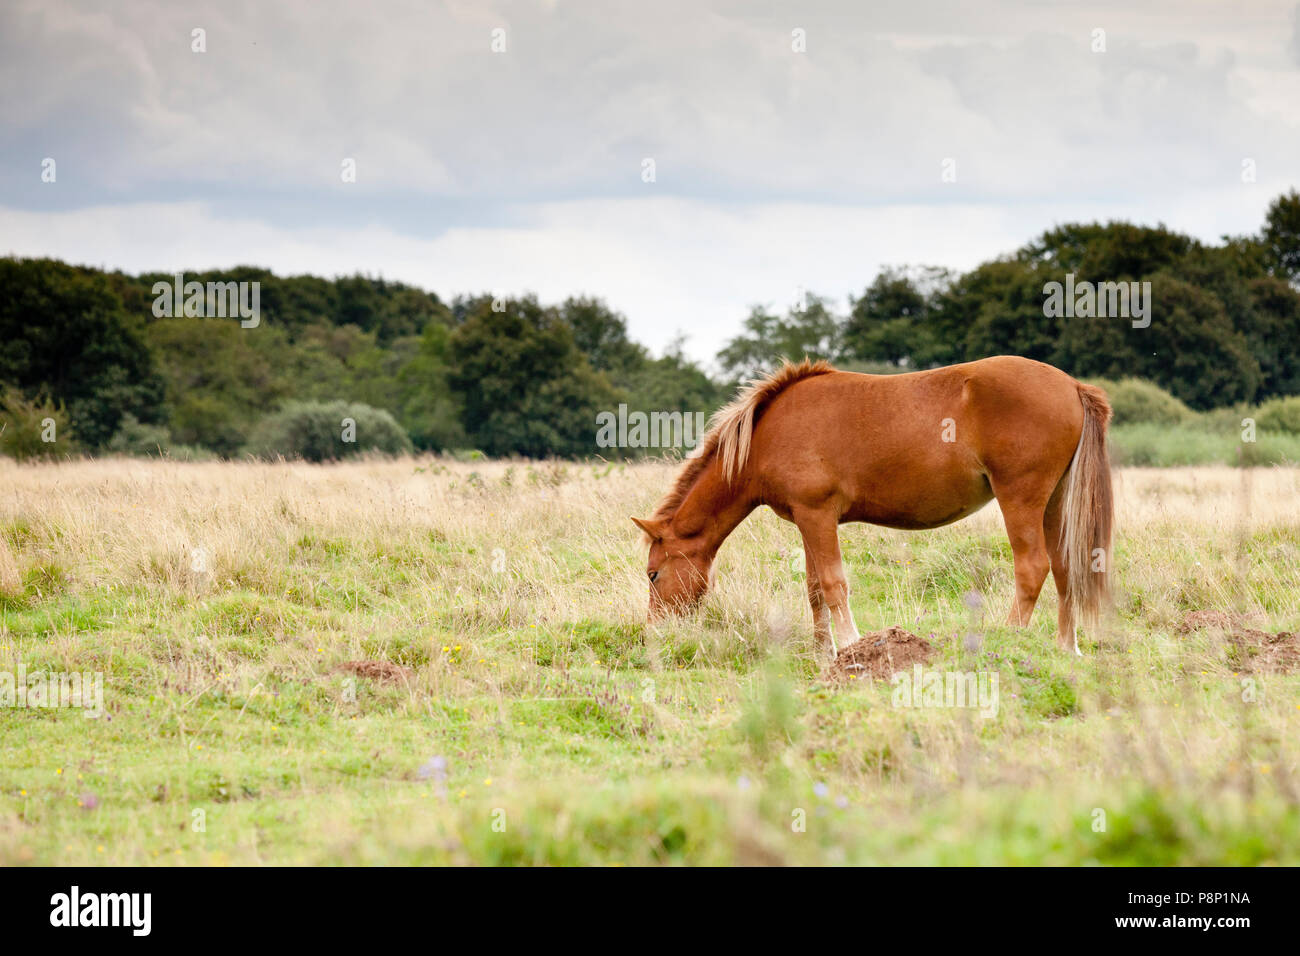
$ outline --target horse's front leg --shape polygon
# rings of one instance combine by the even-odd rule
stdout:
[[[812,573],[816,573],[822,600],[829,615],[823,612],[822,618],[829,616],[831,625],[830,642],[832,655],[860,638],[849,604],[849,586],[842,562],[838,538],[838,518],[834,513],[815,511],[793,511],[793,518],[800,531],[810,572],[809,580],[811,585]]]
[[[830,611],[826,602],[819,577],[816,571],[814,558],[805,545],[804,560],[807,588],[814,626],[814,636],[818,647],[829,645],[833,647],[833,642]]]

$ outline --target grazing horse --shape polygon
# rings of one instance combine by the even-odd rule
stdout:
[[[751,383],[713,417],[709,430],[650,519],[632,519],[649,539],[650,620],[696,605],[707,591],[718,547],[751,511],[764,504],[799,528],[805,551],[808,593],[818,644],[833,653],[860,637],[849,606],[849,589],[839,547],[838,524],[860,521],[900,529],[931,529],[960,520],[997,498],[1014,554],[1015,596],[1007,623],[1027,625],[1050,568],[1059,594],[1058,641],[1078,653],[1076,614],[1095,623],[1107,597],[1113,506],[1106,436],[1111,410],[1104,392],[1044,363],[1010,355],[930,370],[883,376],[838,371],[824,362],[787,364],[768,378]]]

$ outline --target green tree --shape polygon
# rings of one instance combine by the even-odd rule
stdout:
[[[116,430],[124,414],[131,413],[144,422],[154,422],[161,416],[164,385],[141,335],[141,322],[131,320],[109,281],[98,271],[76,268],[51,259],[20,259],[7,257],[0,260],[0,385],[13,385],[30,398],[41,394],[64,406],[81,443],[92,449],[102,447]]]
[[[1300,282],[1300,192],[1293,190],[1274,200],[1268,209],[1261,237],[1266,259],[1273,274],[1277,275],[1292,283]]]
[[[1264,276],[1250,282],[1245,286],[1249,297],[1248,308],[1243,311],[1236,325],[1246,338],[1251,352],[1261,368],[1261,383],[1257,399],[1288,395],[1300,395],[1300,294],[1295,287],[1278,278]]]
[[[862,362],[883,362],[895,366],[914,366],[934,356],[936,348],[931,327],[934,317],[934,296],[951,280],[944,269],[926,268],[921,270],[887,269],[881,271],[860,297],[850,299],[850,309],[842,335],[842,357]]]
[[[711,413],[731,397],[731,390],[714,381],[695,363],[684,354],[684,342],[679,338],[670,344],[664,355],[656,359],[646,359],[625,379],[630,409],[646,411],[674,411]]]
[[[414,351],[401,366],[397,376],[399,395],[397,407],[400,411],[400,420],[411,436],[416,446],[422,449],[445,450],[463,447],[467,440],[461,421],[461,405],[449,381],[448,354],[451,335],[451,329],[441,321],[429,322],[419,340],[403,339],[400,344],[414,344]]]
[[[572,328],[575,344],[586,356],[592,367],[611,376],[623,376],[634,372],[648,360],[648,353],[644,347],[630,340],[625,317],[612,310],[602,300],[586,297],[568,298],[559,308],[559,317]]]
[[[1043,289],[1049,273],[1028,263],[1014,259],[1002,259],[986,263],[959,278],[939,295],[932,309],[931,337],[919,365],[947,364],[1001,354],[1014,354],[1045,361],[1053,361],[1062,320],[1045,314]]]
[[[756,376],[772,369],[783,359],[798,361],[804,358],[831,359],[839,353],[840,321],[830,310],[825,298],[809,294],[803,303],[792,306],[782,317],[759,306],[753,307],[741,335],[731,340],[718,354],[718,362],[733,378],[744,379]]]
[[[246,442],[253,423],[292,392],[292,385],[277,371],[276,348],[287,340],[282,332],[267,326],[244,330],[236,319],[179,318],[159,319],[148,328],[148,342],[160,361],[165,379],[170,431],[179,443],[203,446],[225,456],[235,455]]]
[[[463,425],[471,442],[490,455],[517,454],[532,457],[585,455],[595,451],[596,412],[613,409],[624,396],[602,374],[593,369],[575,341],[572,329],[553,308],[542,307],[534,297],[507,301],[504,312],[493,311],[491,301],[483,298],[464,306],[464,320],[451,334],[448,345],[449,383],[463,403]]]
[[[1151,327],[1137,330],[1122,321],[1094,320],[1118,328],[1130,344],[1133,356],[1128,373],[1157,382],[1193,408],[1205,409],[1240,401],[1253,401],[1261,381],[1261,371],[1245,336],[1234,328],[1221,302],[1211,293],[1166,272],[1152,276]],[[1077,375],[1104,374],[1082,355],[1073,371]]]
[[[1062,282],[1065,273],[1072,272],[1079,279],[1095,281],[1118,281],[1122,279],[1134,279],[1177,266],[1199,245],[1195,240],[1159,225],[1155,227],[1138,226],[1127,222],[1114,221],[1109,223],[1066,224],[1047,231],[1017,251],[1016,258],[1023,262],[1036,264]]]

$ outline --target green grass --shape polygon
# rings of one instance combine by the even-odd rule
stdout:
[[[402,463],[328,467],[153,464],[147,515],[125,505],[141,488],[93,463],[6,473],[17,492],[0,514],[15,568],[0,613],[0,667],[102,672],[106,715],[0,707],[0,864],[1121,864],[1299,864],[1300,674],[1246,674],[1219,633],[1175,633],[1185,612],[1210,606],[1256,614],[1270,630],[1300,629],[1300,540],[1294,472],[1259,473],[1247,532],[1231,537],[1238,491],[1230,472],[1129,472],[1122,475],[1117,610],[1104,632],[1084,634],[1082,659],[1055,647],[1055,596],[1047,592],[1029,629],[1002,626],[1011,587],[1010,551],[993,508],[948,529],[914,535],[853,525],[842,532],[860,628],[900,624],[936,645],[932,669],[997,675],[1000,707],[991,720],[965,709],[895,707],[889,682],[820,683],[793,527],[762,511],[741,527],[720,558],[719,587],[698,614],[652,630],[644,622],[643,554],[626,514],[643,512],[669,478],[663,466],[634,466],[610,478],[576,469],[543,485],[523,484],[495,463],[452,464],[433,475]],[[393,681],[355,677],[338,666],[361,659],[404,667]],[[189,577],[183,557],[197,539],[213,549],[213,573]],[[84,489],[119,482],[99,500]]]
[[[1110,429],[1111,444],[1115,463],[1121,465],[1152,467],[1171,467],[1205,465],[1259,466],[1300,464],[1300,435],[1283,432],[1256,431],[1253,441],[1243,441],[1241,427],[1229,421],[1228,427],[1209,427],[1204,423],[1194,425],[1141,423],[1115,425]]]

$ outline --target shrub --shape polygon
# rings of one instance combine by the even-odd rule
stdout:
[[[1289,396],[1271,399],[1260,405],[1255,417],[1257,429],[1264,431],[1277,431],[1300,435],[1300,396]]]
[[[117,430],[110,440],[107,447],[110,452],[144,457],[159,456],[165,453],[171,442],[170,431],[165,426],[142,423],[132,414],[125,413]]]
[[[1146,423],[1165,425],[1185,424],[1195,420],[1196,413],[1173,395],[1151,382],[1136,378],[1127,378],[1116,382],[1100,380],[1092,382],[1106,391],[1114,412],[1115,425]]]
[[[1291,465],[1300,460],[1300,437],[1276,432],[1260,432],[1256,442],[1242,442],[1236,432],[1211,431],[1198,426],[1171,426],[1146,423],[1116,426],[1110,433],[1112,463],[1120,466],[1173,467],[1216,464],[1258,466]]]
[[[1208,433],[1235,437],[1238,441],[1243,428],[1243,419],[1254,416],[1257,410],[1255,406],[1241,403],[1231,405],[1199,412],[1195,425]]]
[[[117,431],[107,445],[108,452],[136,457],[163,457],[181,460],[212,460],[215,456],[209,449],[173,442],[169,428],[164,426],[141,423],[133,414],[125,413]]]
[[[287,402],[287,404],[258,423],[244,452],[259,457],[299,458],[315,462],[345,458],[369,451],[393,455],[412,452],[412,442],[389,412],[363,404],[340,401],[328,402]]]
[[[73,449],[72,435],[67,414],[63,406],[48,399],[28,400],[17,388],[7,387],[0,394],[0,453],[22,460],[43,457],[49,458],[68,453]],[[46,435],[53,435],[54,441],[45,441]]]

